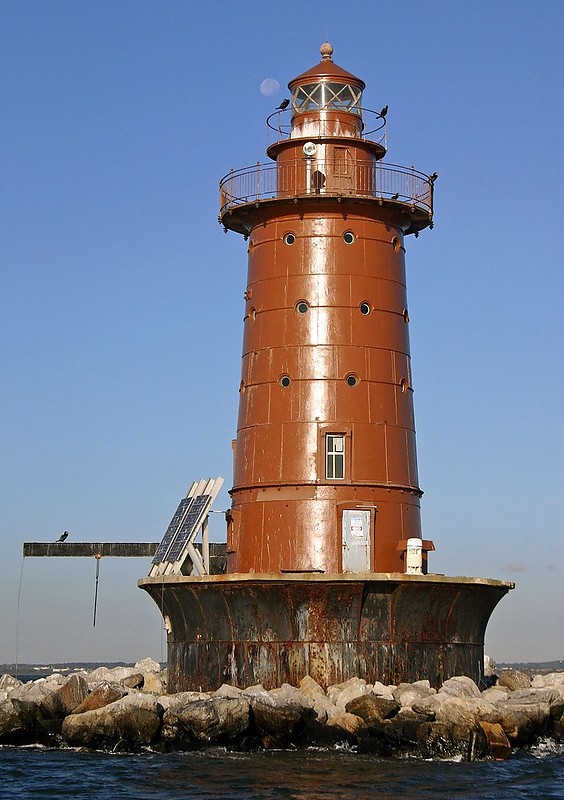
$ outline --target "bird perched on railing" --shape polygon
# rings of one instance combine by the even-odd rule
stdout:
[[[388,104],[381,109],[379,116],[383,118],[385,118],[388,111]]]
[[[438,173],[434,172],[429,178],[430,182],[434,184],[434,183],[438,177]]]
[[[68,535],[69,535],[67,531],[64,531],[61,535],[56,541],[56,543],[61,543],[65,541],[68,537]]]
[[[276,109],[277,110],[285,110],[288,106],[290,102],[290,100],[286,98],[281,103]]]

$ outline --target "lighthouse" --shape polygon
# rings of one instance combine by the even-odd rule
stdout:
[[[233,172],[222,180],[220,219],[225,228],[242,233],[248,242],[248,275],[245,296],[244,337],[234,475],[228,537],[228,572],[302,572],[325,573],[404,571],[406,541],[421,538],[420,499],[417,470],[405,270],[405,239],[432,224],[433,180],[417,170],[383,163],[386,152],[386,108],[378,114],[363,108],[364,82],[332,61],[332,46],[323,44],[321,63],[289,82],[290,103],[286,111],[279,111],[268,121],[278,135],[266,152],[274,163]],[[424,571],[431,543],[422,543]],[[289,125],[280,120],[289,114]]]
[[[223,682],[272,688],[286,682],[296,685],[308,673],[324,687],[356,676],[389,684],[428,678],[434,686],[455,674],[481,679],[485,628],[493,608],[513,584],[489,579],[430,574],[427,555],[435,546],[422,536],[410,355],[405,263],[406,241],[432,225],[435,176],[387,162],[386,105],[379,112],[369,110],[363,99],[365,82],[333,62],[333,47],[325,42],[317,65],[288,82],[290,97],[268,119],[268,162],[229,172],[220,182],[220,224],[245,239],[248,255],[237,432],[233,444],[233,475],[223,568],[213,575],[204,533],[200,552],[194,548],[191,516],[200,520],[212,493],[207,489],[183,499],[160,547],[167,560],[160,564],[158,553],[149,577],[139,582],[159,606],[167,628],[170,690],[214,690]],[[182,551],[182,530],[191,531],[185,550],[193,555],[187,567],[170,555]]]

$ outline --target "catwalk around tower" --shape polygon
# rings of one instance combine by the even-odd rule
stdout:
[[[321,63],[290,82],[291,102],[287,111],[277,111],[268,120],[277,137],[267,151],[274,164],[258,165],[231,173],[222,180],[220,220],[226,228],[242,233],[248,241],[248,273],[238,425],[228,541],[228,572],[312,572],[404,572],[405,543],[421,534],[409,341],[404,238],[432,224],[433,179],[413,169],[384,164],[386,117],[362,107],[363,81],[333,63],[331,45],[323,44]],[[424,571],[429,544],[423,543]],[[290,114],[289,126],[282,122]]]

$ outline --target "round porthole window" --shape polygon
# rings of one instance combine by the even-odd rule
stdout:
[[[391,241],[393,248],[395,252],[399,252],[401,249],[401,242],[399,238],[397,237],[393,237]]]
[[[406,308],[404,308],[402,312],[402,315],[404,319],[404,322],[407,323],[409,322],[409,316],[408,309]]]
[[[285,244],[290,245],[294,244],[296,236],[291,232],[289,232],[284,235],[283,240]]]
[[[371,308],[370,304],[366,302],[362,302],[359,307],[361,314],[365,315],[369,315],[371,310]]]
[[[279,382],[281,386],[285,388],[289,386],[291,382],[291,381],[290,377],[288,375],[284,375],[280,377]]]
[[[409,384],[407,380],[408,379],[402,378],[401,383],[400,381],[400,386],[402,393],[406,393],[409,388]]]
[[[346,231],[343,235],[343,239],[345,243],[350,245],[350,244],[354,243],[355,239],[356,239],[355,234],[351,231]]]
[[[245,393],[246,389],[246,386],[243,380],[241,380],[240,384],[239,391],[241,394]]]
[[[347,375],[345,379],[347,384],[352,387],[356,386],[358,384],[359,380],[358,376],[352,373],[351,373]]]
[[[309,304],[305,301],[298,301],[298,302],[295,307],[296,311],[300,314],[306,314],[309,309]]]

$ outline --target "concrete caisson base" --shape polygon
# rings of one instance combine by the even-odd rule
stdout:
[[[371,683],[378,680],[386,684],[428,679],[435,687],[454,675],[466,675],[479,682],[483,674],[484,633],[490,616],[498,601],[514,586],[510,583],[486,579],[402,574],[321,575],[301,574],[285,575],[219,575],[200,577],[171,576],[140,579],[139,585],[150,594],[163,614],[168,633],[169,692],[217,689],[223,682],[243,687],[259,683],[269,690],[285,682],[295,685],[308,673],[324,687],[358,676]]]

